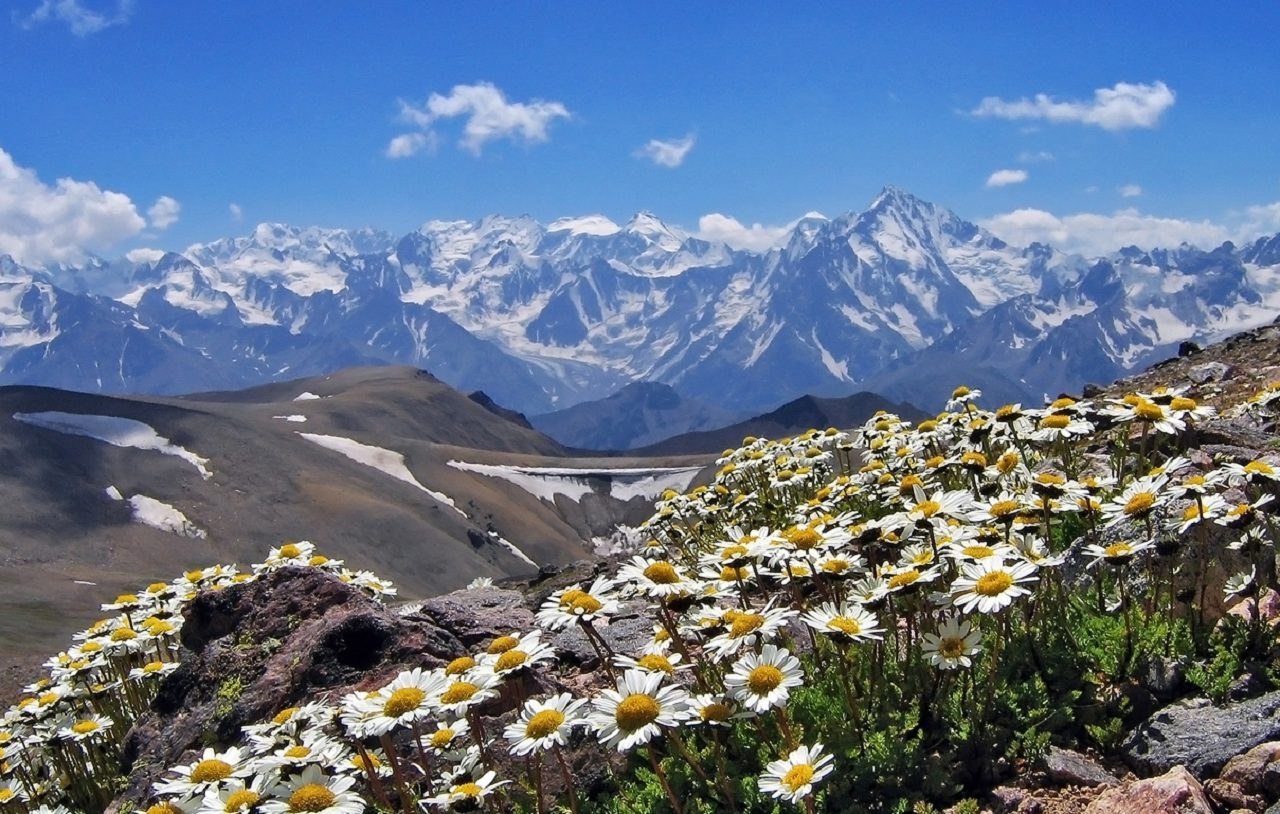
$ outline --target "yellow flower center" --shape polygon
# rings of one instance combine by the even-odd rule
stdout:
[[[642,669],[652,672],[663,672],[669,674],[674,674],[674,667],[668,658],[659,654],[646,654],[640,658],[637,662]]]
[[[232,773],[233,767],[225,761],[216,758],[202,760],[196,764],[191,773],[190,780],[194,783],[206,783],[219,781],[228,778]]]
[[[1184,397],[1175,397],[1171,402],[1170,406],[1173,411],[1190,411],[1195,410],[1198,406],[1197,402],[1193,399]]]
[[[792,527],[783,532],[783,536],[794,548],[802,550],[810,550],[822,543],[823,537],[819,532],[811,528],[803,527]]]
[[[507,635],[496,638],[489,646],[487,650],[488,654],[501,654],[513,649],[519,644],[519,639],[514,636]]]
[[[91,719],[78,721],[70,727],[75,734],[86,735],[96,731],[100,729],[100,725],[95,721]]]
[[[317,554],[311,557],[308,562],[309,565],[315,567],[319,567],[324,565],[329,562],[329,558],[326,556]]]
[[[740,558],[748,555],[748,549],[746,545],[739,544],[735,544],[725,547],[721,552],[721,560],[724,561]]]
[[[405,687],[393,691],[384,704],[383,711],[386,716],[392,718],[397,718],[419,709],[426,697],[425,691],[416,687]]]
[[[1048,429],[1064,429],[1069,426],[1071,419],[1069,415],[1065,414],[1051,414],[1040,420],[1040,427]]]
[[[721,722],[726,721],[732,716],[732,710],[728,705],[722,702],[716,701],[703,706],[699,711],[700,718],[705,722]]]
[[[430,737],[432,746],[438,749],[443,749],[453,741],[455,734],[453,730],[445,728],[436,730]]]
[[[572,612],[576,615],[586,615],[598,612],[603,608],[603,603],[591,595],[584,593],[573,601],[570,605]]]
[[[1013,578],[1009,573],[1002,571],[996,571],[982,575],[976,582],[974,592],[980,595],[989,597],[998,596],[1011,587],[1014,582]]]
[[[278,725],[282,725],[288,722],[299,709],[296,707],[290,707],[282,710],[275,715],[272,720],[272,723]]]
[[[918,581],[921,575],[919,571],[912,569],[895,574],[888,580],[887,584],[890,589],[895,589],[905,587],[913,584]]]
[[[452,794],[470,798],[478,798],[483,792],[482,787],[474,782],[468,782],[454,787],[450,790]]]
[[[1275,474],[1274,468],[1265,462],[1260,460],[1254,460],[1244,466],[1244,471],[1251,474],[1258,474],[1270,476]]]
[[[475,685],[468,682],[463,682],[459,681],[452,684],[441,696],[441,702],[446,705],[451,705],[461,703],[469,700],[478,692],[479,688]]]
[[[653,697],[642,693],[636,693],[628,696],[619,703],[615,713],[615,721],[621,729],[627,732],[633,732],[655,721],[661,713],[661,707]]]
[[[118,628],[111,633],[110,638],[114,642],[129,641],[136,639],[138,635],[135,631],[129,628]]]
[[[1139,420],[1151,422],[1158,421],[1164,418],[1164,413],[1162,408],[1158,405],[1149,401],[1144,401],[1135,406],[1135,414]]]
[[[965,555],[975,559],[981,559],[992,556],[995,552],[993,548],[989,546],[978,544],[972,544],[964,547],[962,550]]]
[[[985,468],[988,462],[985,456],[980,453],[971,451],[963,454],[960,460],[962,465],[973,468]]]
[[[931,517],[941,510],[941,504],[933,500],[925,500],[917,504],[916,509],[925,517]]]
[[[1194,502],[1187,506],[1183,513],[1183,520],[1186,521],[1201,518],[1201,509],[1199,504]]]
[[[776,689],[782,684],[784,676],[781,670],[776,666],[765,664],[753,668],[747,676],[747,685],[751,691],[757,695],[765,695]]]
[[[961,398],[969,395],[971,391],[969,387],[962,385],[954,389],[952,395],[952,399]]]
[[[964,655],[965,647],[963,639],[955,637],[946,637],[941,639],[938,649],[938,652],[944,657],[948,659],[956,659]]]
[[[855,619],[842,615],[833,617],[827,624],[829,628],[845,634],[854,638],[862,633],[862,625]]]
[[[224,811],[229,812],[241,812],[249,809],[256,805],[260,799],[260,795],[252,790],[246,789],[241,789],[234,792],[227,797],[224,806]]]
[[[679,575],[675,569],[671,564],[664,562],[655,562],[647,566],[643,571],[643,576],[652,582],[658,584],[673,584],[680,581]]]
[[[1050,409],[1057,410],[1061,410],[1070,407],[1076,403],[1075,399],[1068,397],[1062,397],[1053,401],[1050,405]]]
[[[938,455],[929,458],[925,463],[926,467],[930,469],[936,469],[942,466],[946,460],[944,456]]]
[[[1135,493],[1126,503],[1123,510],[1126,515],[1140,515],[1150,511],[1153,507],[1155,502],[1155,496],[1152,492],[1143,492]]]
[[[822,570],[828,573],[842,573],[848,570],[850,565],[847,559],[841,558],[832,558],[823,562],[821,566]]]
[[[336,800],[336,795],[325,786],[317,784],[307,784],[294,791],[289,798],[288,803],[290,812],[320,812],[332,805]]]
[[[500,671],[512,670],[521,666],[528,660],[528,656],[524,651],[513,649],[501,654],[495,664],[495,670]]]
[[[82,645],[80,649],[82,653],[96,653],[102,651],[103,646],[100,642],[94,641],[89,641]]]
[[[921,421],[917,428],[919,432],[934,432],[938,427],[938,421],[930,419],[930,420]]]
[[[815,773],[814,768],[808,764],[797,764],[786,773],[782,779],[782,784],[790,791],[794,793],[811,782]]]
[[[475,659],[470,656],[464,656],[453,659],[446,667],[445,672],[446,675],[452,676],[461,674],[475,667],[476,663]]]
[[[730,637],[736,639],[744,637],[753,633],[761,628],[766,620],[763,615],[752,613],[739,613],[731,620]]]
[[[1012,470],[1018,463],[1020,459],[1019,455],[1014,452],[1007,452],[1000,456],[996,464],[996,468],[1000,474],[1006,474]]]
[[[719,573],[719,580],[726,582],[735,582],[740,579],[744,579],[749,577],[750,573],[748,569],[744,568],[737,568],[730,566],[724,566]]]
[[[166,801],[151,806],[146,809],[146,814],[183,814],[182,810],[172,802]]]
[[[288,748],[284,751],[284,756],[293,759],[299,759],[308,757],[311,753],[311,749],[304,745],[295,745]]]
[[[1119,542],[1107,546],[1104,550],[1104,555],[1108,558],[1119,558],[1129,556],[1132,552],[1132,547],[1125,543]]]
[[[1020,510],[1020,505],[1017,501],[1009,500],[999,500],[992,504],[989,511],[994,518],[1005,519],[1014,515]]]
[[[560,711],[553,709],[545,709],[538,712],[531,717],[526,725],[526,736],[535,739],[544,738],[558,731],[565,720],[565,715]]]
[[[15,794],[12,789],[6,788],[0,788],[0,803],[6,803],[14,798]]]
[[[279,551],[279,556],[282,558],[296,558],[302,555],[301,548],[297,545],[289,542],[288,544],[282,545]]]

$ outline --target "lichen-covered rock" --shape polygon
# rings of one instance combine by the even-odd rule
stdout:
[[[333,698],[351,690],[379,687],[401,670],[411,666],[436,667],[466,651],[458,636],[426,619],[400,617],[332,576],[311,568],[285,568],[244,584],[201,594],[189,604],[182,633],[184,652],[181,666],[163,680],[150,712],[140,718],[125,738],[121,763],[129,784],[116,803],[145,801],[151,785],[168,767],[178,764],[186,751],[202,746],[235,742],[242,726],[267,719],[285,707],[320,697]]]
[[[1167,771],[1175,766],[1182,765],[1201,778],[1215,777],[1230,759],[1266,742],[1280,739],[1280,690],[1254,699],[1225,707],[1214,707],[1204,698],[1169,706],[1157,712],[1129,733],[1122,746],[1124,759],[1139,775],[1149,775]]]
[[[449,631],[467,647],[473,648],[515,631],[526,631],[536,626],[533,612],[527,607],[525,596],[517,591],[493,587],[457,591],[424,601],[416,612],[407,617],[425,619],[438,627]]]
[[[1201,785],[1184,767],[1176,766],[1161,776],[1137,781],[1107,790],[1092,802],[1085,810],[1085,814],[1213,814],[1214,810]]]

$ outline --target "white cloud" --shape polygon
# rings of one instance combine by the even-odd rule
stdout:
[[[108,11],[96,11],[81,5],[80,0],[42,0],[33,12],[19,23],[26,29],[49,22],[60,22],[66,24],[74,35],[82,37],[98,32],[110,27],[126,23],[134,10],[134,0],[116,0],[114,8]]]
[[[779,226],[768,226],[758,223],[754,223],[748,226],[730,216],[718,213],[710,213],[699,218],[697,237],[707,241],[724,243],[733,248],[760,252],[768,250],[793,228],[794,224]]]
[[[433,131],[402,134],[393,138],[388,145],[385,154],[388,158],[396,159],[410,157],[424,150],[434,153],[438,143],[438,138]]]
[[[164,257],[165,253],[163,250],[148,248],[138,248],[130,251],[125,254],[125,259],[133,263],[153,263],[157,262]]]
[[[0,148],[0,254],[10,254],[20,262],[31,264],[80,261],[90,252],[101,251],[142,231],[147,224],[129,197],[121,193],[101,189],[92,182],[63,178],[50,185],[41,181],[33,170],[18,166],[7,152]]]
[[[1053,153],[1046,151],[1023,151],[1018,156],[1017,161],[1020,163],[1037,163],[1054,161],[1055,157]]]
[[[1142,195],[1143,191],[1142,187],[1137,184],[1131,183],[1120,186],[1118,189],[1119,194],[1123,197],[1127,198],[1138,197]]]
[[[1046,94],[1038,94],[1031,99],[1005,100],[998,97],[986,97],[971,112],[973,116],[999,118],[1013,120],[1043,120],[1053,123],[1071,122],[1097,126],[1107,130],[1118,130],[1155,127],[1163,113],[1175,104],[1175,94],[1162,80],[1152,84],[1119,82],[1111,88],[1095,89],[1093,99],[1089,101],[1058,101]]]
[[[387,157],[398,158],[413,154],[433,144],[436,138],[432,128],[441,120],[465,117],[462,137],[458,143],[474,155],[479,155],[487,142],[502,139],[533,144],[549,140],[549,128],[557,119],[570,118],[571,114],[561,102],[534,99],[527,102],[509,102],[501,90],[491,83],[480,82],[472,85],[455,85],[447,96],[432,92],[424,105],[418,106],[403,100],[399,100],[401,120],[419,127],[422,132],[401,135],[392,140],[386,151]]]
[[[238,203],[233,202],[228,205],[229,214],[233,222],[238,223],[243,220],[243,209]]]
[[[985,183],[986,188],[994,188],[1023,183],[1028,179],[1029,175],[1027,171],[1020,169],[1003,169],[995,171],[989,176]]]
[[[1133,244],[1145,249],[1176,246],[1183,242],[1205,247],[1215,247],[1225,240],[1256,236],[1258,231],[1243,225],[1234,229],[1208,220],[1196,221],[1145,214],[1134,208],[1121,209],[1111,214],[1086,213],[1058,216],[1040,209],[1026,208],[1002,214],[981,222],[982,226],[1011,244],[1024,246],[1032,242],[1047,243],[1062,250],[1092,256],[1105,254]],[[1260,212],[1257,220],[1264,220]]]
[[[669,168],[679,167],[695,145],[696,136],[691,133],[680,139],[663,140],[653,139],[633,153],[633,157],[651,160],[656,165]]]
[[[178,221],[181,207],[180,203],[175,199],[169,196],[160,196],[147,211],[150,226],[156,229],[163,230]]]

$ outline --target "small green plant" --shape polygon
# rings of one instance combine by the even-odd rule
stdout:
[[[214,713],[217,718],[223,718],[230,714],[235,704],[241,697],[243,690],[242,681],[239,676],[233,676],[221,682],[215,691],[214,708]]]

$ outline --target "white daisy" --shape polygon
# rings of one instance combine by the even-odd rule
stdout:
[[[362,814],[367,806],[361,796],[352,790],[356,780],[355,776],[343,774],[329,776],[317,765],[312,764],[290,778],[273,786],[270,791],[270,799],[259,803],[262,814]]]
[[[1023,584],[1037,581],[1035,565],[1025,561],[1006,563],[1001,557],[992,557],[973,563],[967,563],[962,566],[962,575],[952,582],[951,594],[956,606],[963,612],[996,613],[1006,607],[1016,598],[1031,593]]]
[[[778,707],[784,706],[789,697],[790,690],[803,684],[803,672],[799,660],[786,649],[766,643],[759,654],[748,652],[736,663],[725,679],[725,686],[729,694],[748,708],[759,713]]]
[[[509,782],[507,780],[495,782],[496,774],[492,769],[480,777],[449,785],[448,790],[437,795],[423,799],[421,802],[444,810],[459,806],[465,806],[474,810],[479,809],[485,799],[499,787]]]
[[[769,762],[759,781],[759,790],[776,798],[797,804],[813,793],[815,785],[832,772],[834,759],[831,755],[824,755],[822,743],[816,743],[811,747],[802,745],[791,752],[786,759]]]
[[[861,607],[846,607],[842,604],[827,602],[804,613],[801,618],[807,624],[818,632],[848,641],[858,642],[874,640],[883,638],[884,629],[877,626],[878,622],[874,614]]]
[[[232,747],[222,753],[207,747],[196,762],[169,769],[176,777],[156,783],[155,788],[160,794],[191,798],[204,795],[208,790],[239,781],[254,773],[238,747]]]
[[[944,670],[950,670],[971,666],[971,657],[982,650],[981,642],[982,636],[980,631],[959,618],[950,618],[940,624],[937,633],[925,633],[922,638],[922,652],[929,660],[932,665]]]
[[[581,711],[587,702],[584,698],[575,700],[570,693],[561,693],[544,701],[530,700],[525,702],[517,720],[505,728],[504,735],[511,744],[510,750],[513,755],[521,756],[537,751],[549,749],[555,745],[564,745],[569,731],[575,726],[585,724],[585,714]]]
[[[592,701],[593,708],[587,719],[603,744],[624,752],[635,746],[643,745],[659,735],[662,728],[676,726],[687,705],[688,696],[685,690],[677,686],[662,686],[664,674],[627,671],[618,682],[616,689],[606,689]]]

